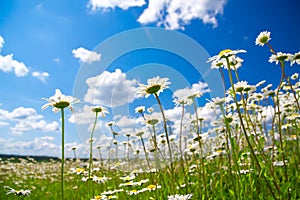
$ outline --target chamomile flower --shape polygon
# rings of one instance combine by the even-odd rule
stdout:
[[[170,195],[168,196],[168,200],[188,200],[192,198],[193,194],[179,195],[181,194],[176,194],[174,195]]]
[[[151,94],[159,96],[160,93],[165,89],[169,88],[169,86],[168,86],[170,83],[168,78],[161,78],[158,76],[147,80],[148,85],[140,84],[139,85],[138,92],[138,96],[143,97],[141,96],[145,96],[145,98],[148,98]]]
[[[256,39],[255,44],[261,46],[265,46],[263,45],[267,43],[271,40],[270,35],[271,33],[267,31],[264,31],[262,32],[258,35]]]
[[[277,65],[280,61],[281,62],[285,61],[290,60],[290,59],[292,55],[288,53],[285,53],[279,52],[275,54],[272,54],[269,59],[270,64],[271,63],[275,62]]]
[[[107,109],[107,108],[100,106],[96,106],[92,108],[92,111],[97,113],[101,115],[103,117],[105,117],[106,114],[109,114],[108,110]]]
[[[63,109],[67,107],[73,112],[72,104],[78,103],[79,101],[79,99],[71,96],[67,96],[61,93],[62,92],[58,89],[56,89],[54,95],[48,99],[46,98],[41,98],[49,102],[44,105],[43,105],[41,109],[43,110],[51,106],[53,106],[53,110],[54,112],[58,112],[61,109]]]
[[[23,196],[26,196],[32,193],[31,192],[30,190],[26,190],[20,189],[22,190],[16,190],[8,186],[5,186],[3,187],[9,190],[6,192],[6,195],[11,194]]]
[[[135,108],[135,113],[141,113],[145,112],[145,106],[139,106]]]
[[[300,65],[300,51],[296,53],[292,55],[291,54],[289,61],[290,59],[291,65],[290,63],[291,66],[295,63],[299,65]]]
[[[211,67],[211,68],[215,68],[219,69],[221,67],[228,69],[227,62],[226,58],[227,59],[228,59],[230,67],[230,69],[236,69],[240,67],[243,60],[235,56],[236,54],[241,53],[246,53],[246,51],[244,50],[236,50],[227,49],[220,51],[218,55],[212,56],[214,57],[209,58],[207,62],[212,62]]]

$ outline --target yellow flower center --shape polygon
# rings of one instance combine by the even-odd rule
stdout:
[[[94,108],[91,110],[94,112],[102,112],[102,108],[98,107]]]
[[[268,36],[264,36],[260,38],[259,42],[263,44],[267,43],[269,39],[269,37]]]
[[[218,55],[220,56],[224,56],[223,55],[232,51],[231,49],[227,49],[220,51]]]
[[[53,106],[57,108],[62,109],[68,107],[70,104],[70,102],[65,101],[61,101],[56,103],[53,105]]]
[[[150,185],[146,188],[150,190],[156,189],[154,188],[157,186],[154,185]]]
[[[147,88],[146,91],[146,93],[151,94],[157,93],[161,88],[161,85],[152,85],[152,86]]]

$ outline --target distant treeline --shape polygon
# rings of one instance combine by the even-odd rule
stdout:
[[[21,158],[25,159],[32,158],[37,161],[42,161],[57,160],[61,160],[57,157],[49,156],[34,156],[30,155],[32,156],[24,155],[17,155],[11,154],[13,155],[7,154],[0,154],[0,158],[5,159],[15,158],[16,159]]]

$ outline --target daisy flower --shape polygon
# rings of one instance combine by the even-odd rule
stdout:
[[[92,111],[97,113],[101,115],[103,117],[105,117],[106,114],[109,114],[108,110],[107,109],[107,108],[100,106],[95,106],[92,110]]]
[[[246,51],[244,50],[236,50],[227,49],[220,51],[219,54],[212,57],[208,59],[208,62],[217,61],[227,57],[231,57],[229,56],[235,55],[239,53],[246,53]]]
[[[236,50],[226,49],[221,51],[220,51],[218,55],[212,56],[214,57],[209,58],[207,62],[212,62],[211,67],[213,70],[214,68],[218,69],[222,67],[226,68],[226,69],[228,68],[227,64],[225,66],[225,63],[227,63],[227,59],[229,60],[229,65],[233,67],[230,67],[235,70],[236,69],[240,67],[243,60],[235,56],[236,54],[241,53],[246,53],[246,51],[244,50]]]
[[[145,112],[145,106],[139,106],[135,108],[135,113],[141,113]]]
[[[158,76],[147,80],[148,85],[140,84],[139,85],[138,92],[138,96],[143,97],[141,96],[145,96],[145,98],[148,98],[151,94],[159,96],[159,92],[160,93],[165,89],[169,88],[168,86],[170,83],[168,78],[161,78]]]
[[[170,195],[168,196],[168,200],[188,200],[192,198],[193,194],[189,194],[183,195],[176,194],[174,195]]]
[[[291,59],[292,55],[293,54],[279,52],[275,54],[272,54],[269,59],[270,64],[271,63],[276,62],[274,63],[278,64],[278,62],[289,60]]]
[[[290,59],[291,65],[290,63],[291,67],[294,63],[298,63],[296,64],[300,65],[300,51],[298,52],[293,55],[291,55],[289,61]]]
[[[255,44],[260,46],[264,46],[264,44],[269,43],[267,42],[271,40],[270,35],[271,33],[267,31],[264,31],[262,32],[258,35],[256,39]]]
[[[19,195],[24,196],[26,196],[32,193],[31,192],[30,190],[26,190],[20,189],[22,190],[16,190],[8,186],[5,186],[3,187],[8,189],[8,192],[7,190],[6,195],[11,194]]]
[[[67,96],[61,93],[62,92],[58,89],[56,89],[55,92],[54,96],[53,96],[48,99],[46,98],[41,98],[49,102],[44,105],[43,105],[41,109],[43,110],[51,106],[53,106],[53,110],[54,112],[58,112],[59,110],[67,107],[73,112],[72,104],[79,103],[79,99],[71,96]]]

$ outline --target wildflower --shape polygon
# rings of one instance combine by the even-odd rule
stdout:
[[[282,166],[286,165],[287,161],[286,159],[283,163],[283,161],[277,161],[273,162],[273,166]]]
[[[144,133],[145,132],[141,131],[137,133],[136,134],[137,137],[141,137]]]
[[[104,116],[109,113],[107,109],[107,108],[100,106],[95,106],[92,110],[93,112],[101,114],[102,117],[106,117]]]
[[[158,96],[160,92],[161,92],[165,89],[169,88],[168,86],[170,83],[168,78],[161,78],[158,76],[147,80],[148,85],[140,84],[139,85],[138,92],[138,96],[145,96],[145,98],[148,98],[151,94],[156,95]]]
[[[246,53],[246,51],[244,50],[236,50],[227,49],[220,51],[219,54],[212,57],[208,59],[208,62],[221,60],[221,59],[230,57],[231,56],[235,55],[239,53]]]
[[[146,124],[153,125],[157,124],[159,121],[158,119],[148,119],[147,121],[146,119]]]
[[[56,89],[55,92],[54,96],[50,97],[49,99],[45,98],[41,98],[49,102],[44,105],[43,105],[41,109],[43,110],[49,107],[49,106],[53,106],[53,110],[54,112],[58,112],[61,109],[63,109],[67,107],[73,112],[72,104],[78,103],[79,101],[79,99],[71,96],[67,96],[63,95],[59,89]]]
[[[126,181],[130,181],[136,178],[135,177],[134,175],[130,175],[132,176],[119,177],[121,180]]]
[[[296,53],[295,54],[290,56],[289,61],[292,63],[290,64],[291,66],[295,63],[298,63],[296,64],[300,65],[300,51]]]
[[[75,174],[80,175],[84,173],[86,171],[82,168],[71,168],[71,172],[73,173],[77,173]]]
[[[296,80],[299,76],[299,74],[298,73],[294,73],[291,77],[292,80]]]
[[[132,195],[136,195],[140,192],[138,190],[134,189],[132,190],[131,190],[127,193],[131,196]]]
[[[19,195],[24,196],[26,196],[32,193],[31,192],[30,190],[26,190],[20,189],[22,190],[16,190],[8,186],[5,186],[3,187],[8,189],[8,192],[7,190],[6,195],[11,194]]]
[[[153,191],[157,189],[160,189],[162,187],[159,185],[155,185],[151,184],[149,185],[145,188],[149,191]]]
[[[149,107],[147,110],[148,113],[151,113],[155,110],[151,107]]]
[[[285,53],[279,52],[275,54],[272,54],[269,59],[270,64],[271,63],[276,62],[274,63],[278,64],[278,62],[282,62],[288,60],[289,60],[292,55],[288,53]]]
[[[258,35],[256,39],[255,44],[261,46],[265,46],[263,45],[267,43],[271,40],[270,36],[270,32],[266,31],[261,32],[259,35]]]
[[[135,108],[135,113],[141,113],[145,112],[145,106],[139,106]]]
[[[183,195],[176,194],[174,195],[170,195],[168,196],[168,200],[188,200],[192,198],[193,194],[189,194]]]

